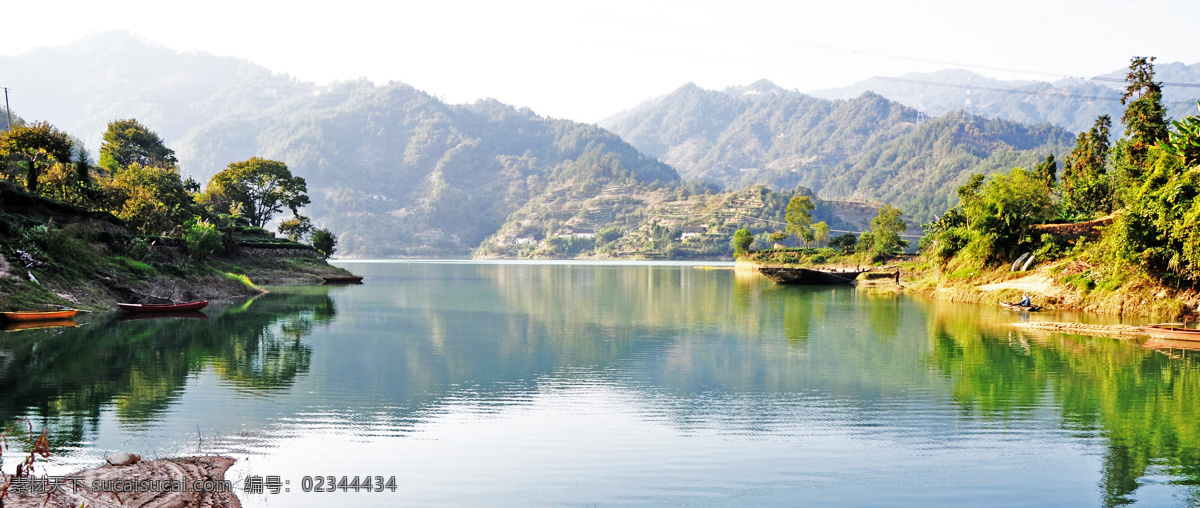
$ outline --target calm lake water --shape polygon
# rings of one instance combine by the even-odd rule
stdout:
[[[51,431],[53,450],[48,471],[61,474],[98,464],[109,451],[131,451],[150,458],[201,453],[232,455],[240,460],[228,477],[279,475],[292,492],[241,496],[248,506],[532,505],[792,505],[804,503],[859,505],[1186,505],[1200,503],[1200,360],[1190,351],[1157,351],[1110,339],[1020,331],[1006,325],[1022,315],[988,307],[950,304],[854,289],[777,286],[760,277],[691,265],[431,262],[347,262],[343,265],[368,278],[365,285],[278,288],[254,300],[204,309],[209,319],[118,320],[119,316],[93,316],[82,328],[0,333],[0,418],[11,428],[22,416]],[[303,476],[395,476],[396,492],[302,492]],[[21,442],[11,430],[4,468],[11,474]],[[1106,319],[1046,314],[1029,319]]]

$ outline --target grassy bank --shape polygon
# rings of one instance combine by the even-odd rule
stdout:
[[[49,305],[59,305],[97,311],[115,310],[116,302],[163,303],[170,301],[215,300],[250,296],[262,292],[261,285],[297,283],[320,283],[320,276],[348,274],[345,270],[328,265],[310,246],[278,238],[259,228],[238,228],[222,231],[222,244],[218,251],[202,258],[189,255],[183,239],[169,236],[159,237],[131,234],[117,223],[93,218],[66,217],[61,214],[52,217],[7,213],[0,216],[0,310],[40,310]]]

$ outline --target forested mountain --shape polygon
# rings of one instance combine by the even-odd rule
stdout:
[[[59,128],[83,139],[94,158],[107,123],[116,119],[134,118],[152,127],[169,143],[181,138],[188,130],[225,114],[260,110],[274,105],[282,98],[306,95],[316,89],[313,85],[279,74],[245,60],[199,52],[181,52],[157,45],[126,32],[115,31],[93,34],[67,46],[38,48],[15,56],[0,55],[0,73],[10,91],[10,106],[31,121],[49,121]]]
[[[1047,122],[1075,132],[1086,131],[1099,115],[1108,114],[1117,125],[1125,109],[1120,103],[1126,69],[1119,69],[1100,76],[1098,80],[1064,79],[1053,82],[999,80],[961,69],[949,69],[928,73],[908,73],[898,78],[875,77],[844,87],[810,91],[811,96],[847,100],[871,91],[932,116],[939,116],[964,109],[969,96],[971,113],[990,118],[998,118],[1033,124]],[[1200,96],[1199,88],[1167,85],[1163,91],[1169,117],[1177,118],[1195,113],[1196,101]],[[1190,65],[1175,62],[1156,64],[1156,79],[1168,83],[1200,83],[1200,63]]]
[[[612,133],[592,125],[540,117],[533,112],[486,99],[469,105],[450,105],[400,82],[379,86],[359,81],[339,83],[314,96],[289,100],[261,113],[225,116],[195,130],[179,143],[180,158],[190,161],[189,172],[202,182],[230,162],[256,155],[285,162],[294,173],[305,178],[314,201],[307,212],[340,235],[342,255],[363,256],[467,254],[501,226],[509,214],[544,193],[570,189],[574,195],[598,194],[604,186],[613,182],[634,187],[679,180],[673,168],[644,155]]]
[[[685,179],[705,179],[735,189],[763,183],[777,189],[810,188],[822,199],[871,201],[897,205],[921,221],[945,209],[954,184],[974,172],[988,172],[1022,164],[1028,166],[1052,153],[1061,158],[1073,141],[1072,133],[1046,124],[1033,126],[954,113],[932,120],[919,116],[916,110],[868,91],[850,100],[826,100],[794,92],[760,81],[748,87],[709,91],[688,83],[669,95],[652,100],[600,123],[630,141],[633,145],[675,167]]]

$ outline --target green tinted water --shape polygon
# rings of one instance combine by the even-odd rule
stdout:
[[[124,320],[98,315],[81,328],[0,333],[0,417],[11,426],[20,416],[52,431],[52,474],[98,465],[106,451],[132,451],[148,457],[206,453],[230,454],[240,459],[229,477],[280,475],[292,492],[242,496],[247,505],[600,504],[670,504],[1045,505],[1194,504],[1200,501],[1200,365],[1189,351],[1158,352],[1111,339],[1024,332],[1006,325],[1022,315],[990,308],[930,302],[903,296],[872,296],[851,288],[782,287],[756,277],[683,265],[411,263],[347,263],[368,280],[363,286],[281,288],[249,302],[205,309],[209,319]],[[303,476],[396,476],[397,492],[302,493]],[[12,439],[3,468],[11,474],[20,440]]]

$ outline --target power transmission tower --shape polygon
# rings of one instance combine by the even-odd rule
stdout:
[[[968,76],[967,81],[966,98],[963,113],[963,120],[965,121],[967,117],[970,113],[971,105],[971,98],[970,79]]]
[[[9,105],[8,97],[8,93],[9,89],[7,87],[3,87],[5,96],[5,108],[7,116],[8,128],[11,132],[12,126],[11,111]]]

